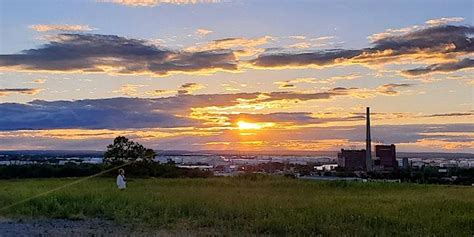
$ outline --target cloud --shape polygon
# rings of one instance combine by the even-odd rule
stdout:
[[[293,49],[300,50],[312,48],[326,47],[327,46],[336,44],[336,42],[329,42],[327,41],[336,38],[333,36],[324,36],[315,38],[307,39],[307,37],[303,36],[291,36],[288,38],[295,40],[297,40],[297,42],[288,46],[288,48]]]
[[[295,35],[293,36],[289,36],[289,38],[297,40],[304,40],[308,37],[301,35]]]
[[[192,150],[211,149],[221,149],[244,148],[248,150],[336,150],[343,148],[348,148],[353,145],[362,149],[365,145],[365,125],[355,125],[353,126],[335,126],[305,127],[297,129],[265,128],[265,132],[254,134],[244,140],[237,130],[213,131],[201,130],[193,128],[111,129],[68,129],[34,130],[0,131],[0,149],[69,149],[73,150],[80,146],[85,149],[100,150],[104,149],[115,136],[123,135],[155,149],[188,149]],[[372,136],[374,143],[395,143],[398,151],[445,151],[449,149],[459,151],[474,152],[474,143],[472,134],[464,131],[473,131],[474,124],[414,124],[410,125],[372,125]],[[301,117],[301,121],[305,121],[307,115],[302,114],[292,116],[297,118]],[[293,115],[270,115],[280,117],[291,116]]]
[[[151,41],[127,38],[113,35],[83,34],[61,34],[48,38],[50,42],[37,49],[29,49],[17,54],[0,55],[0,69],[11,70],[62,72],[104,73],[113,74],[144,74],[156,76],[164,76],[177,73],[192,74],[208,74],[220,71],[236,72],[248,69],[275,69],[319,67],[325,67],[341,65],[363,65],[369,67],[396,63],[403,64],[422,64],[429,65],[424,68],[406,69],[400,73],[405,76],[435,72],[449,72],[472,67],[472,54],[474,50],[474,27],[470,26],[438,25],[429,25],[399,31],[374,38],[372,47],[357,49],[300,50],[276,48],[264,49],[264,45],[275,39],[269,36],[257,38],[227,38],[199,44],[179,50],[173,50],[160,47]],[[318,40],[325,40],[330,37],[323,37]]]
[[[0,130],[42,129],[62,129],[79,128],[98,129],[107,128],[111,129],[126,128],[180,127],[185,126],[190,126],[195,124],[189,119],[178,117],[166,111],[166,106],[155,105],[153,100],[148,100],[133,98],[115,98],[113,99],[83,100],[73,101],[49,101],[36,100],[26,104],[8,103],[0,104],[0,109],[2,116],[0,119]]]
[[[206,88],[206,86],[198,83],[190,82],[189,83],[185,83],[180,86],[177,90],[164,90],[160,89],[156,90],[148,91],[145,94],[152,96],[160,96],[168,94],[172,94],[183,95],[189,95],[193,94],[194,91],[200,90]]]
[[[456,113],[451,113],[435,114],[427,115],[424,117],[459,117],[470,116],[474,116],[474,112],[458,112]]]
[[[43,84],[48,80],[44,79],[40,79],[42,78],[33,80],[33,83],[39,84]]]
[[[218,110],[221,115],[228,110],[232,110],[233,113],[237,112],[236,106],[242,106],[247,108],[253,106],[264,106],[269,103],[293,102],[316,100],[325,100],[340,96],[350,96],[357,92],[357,88],[336,88],[323,92],[306,93],[287,91],[289,92],[265,92],[222,94],[207,94],[191,95],[192,91],[202,87],[199,83],[187,83],[180,87],[183,92],[171,97],[155,98],[118,98],[63,101],[51,101],[35,100],[25,104],[15,103],[0,103],[0,130],[41,129],[67,129],[78,128],[101,129],[138,128],[204,126],[200,120],[208,121],[208,115]],[[0,92],[7,93],[15,92],[24,93],[36,93],[34,89],[2,89]],[[124,90],[128,93],[134,93],[135,85],[124,85],[128,88],[132,88],[132,92]]]
[[[201,37],[206,36],[214,32],[212,30],[200,28],[201,29],[197,29],[195,33],[199,36]]]
[[[137,96],[139,95],[138,90],[138,88],[143,87],[146,85],[128,84],[126,84],[122,86],[121,85],[120,89],[113,91],[113,93],[122,93],[123,95],[132,96]]]
[[[265,37],[253,38],[226,38],[222,39],[214,40],[210,42],[202,43],[189,47],[185,48],[185,51],[196,52],[200,51],[204,51],[225,50],[232,51],[237,58],[246,57],[252,57],[261,53],[264,51],[263,49],[258,47],[268,43],[275,39],[270,36],[263,36]]]
[[[204,85],[197,83],[186,83],[182,85],[181,85],[177,92],[179,95],[183,95],[192,94],[194,91],[204,89],[205,87]]]
[[[278,51],[272,50],[261,54],[249,62],[256,68],[293,68],[320,67],[340,65],[360,64],[364,65],[392,63],[406,61],[421,63],[428,61],[442,62],[455,60],[456,56],[469,56],[474,50],[474,41],[471,35],[474,34],[474,27],[468,26],[441,25],[439,26],[418,27],[408,29],[400,30],[401,34],[387,34],[374,38],[372,47],[361,49],[335,49],[297,52],[289,52],[284,50]],[[451,67],[453,70],[457,70],[471,63],[470,59],[463,59],[463,66]]]
[[[390,83],[392,84],[387,84],[380,86],[376,89],[378,93],[384,94],[387,95],[398,95],[400,92],[394,89],[401,88],[406,88],[414,86],[412,85],[414,84],[401,83],[403,84]]]
[[[40,92],[41,90],[42,89],[32,88],[0,88],[0,96],[6,96],[12,93],[16,93],[28,95],[34,95]]]
[[[42,24],[37,24],[35,25],[30,25],[29,28],[39,32],[58,31],[91,31],[95,29],[87,25],[79,25],[59,24],[52,25]]]
[[[461,22],[465,20],[463,17],[454,17],[444,18],[444,17],[442,18],[434,19],[426,21],[426,24],[431,25],[442,25],[447,24],[453,22]]]
[[[319,79],[315,78],[298,78],[289,80],[281,81],[274,82],[274,84],[279,85],[279,89],[295,88],[297,84],[303,83],[314,84],[320,83],[327,84],[334,84],[334,82],[342,80],[353,80],[361,77],[361,75],[356,73],[351,73],[351,74],[339,76],[334,76],[327,78],[323,78]]]
[[[324,123],[333,122],[361,121],[365,120],[365,117],[357,115],[358,116],[338,117],[319,117],[315,116],[311,113],[307,112],[275,112],[277,113],[259,114],[249,113],[231,114],[227,115],[228,120],[233,124],[235,124],[239,121],[254,122],[263,122],[282,123],[284,124],[289,123],[297,125],[320,124]],[[285,127],[285,125],[282,126]]]
[[[156,90],[148,91],[144,94],[151,96],[161,96],[163,95],[176,93],[176,91],[174,90],[168,90],[158,89]]]
[[[298,78],[294,79],[274,82],[274,84],[279,85],[279,89],[283,89],[294,88],[297,86],[294,84],[304,83],[308,83],[312,84],[317,83],[317,80],[314,78]]]
[[[211,3],[218,3],[221,1],[219,0],[97,0],[100,2],[106,2],[118,4],[127,6],[136,7],[152,7],[163,4],[184,5],[192,4]]]
[[[276,83],[280,86],[277,88],[282,89],[291,89],[297,87],[293,84],[291,84],[283,82],[278,82]]]
[[[411,26],[398,29],[388,29],[383,32],[377,33],[374,34],[367,37],[371,42],[373,42],[384,39],[385,38],[394,36],[399,35],[405,34],[421,29],[422,27],[418,25],[415,25]]]
[[[228,49],[236,47],[254,47],[266,44],[267,43],[274,38],[270,36],[265,36],[263,37],[255,38],[249,39],[251,38],[228,38],[216,40],[212,41],[206,45],[205,49],[209,50],[218,49]]]
[[[144,40],[132,39],[111,35],[85,34],[60,34],[55,40],[37,49],[26,50],[19,54],[0,55],[0,68],[34,71],[79,72],[99,72],[115,74],[140,74],[167,75],[173,73],[200,73],[224,70],[237,70],[237,62],[234,53],[228,50],[220,50],[189,52],[168,50],[157,47]]]
[[[157,98],[119,98],[66,101],[49,101],[36,100],[26,104],[8,103],[0,104],[0,130],[39,129],[73,129],[77,128],[102,129],[146,128],[161,127],[185,127],[189,126],[206,127],[213,124],[226,125],[221,121],[228,121],[231,115],[250,108],[261,108],[278,106],[313,100],[326,100],[341,96],[351,96],[359,98],[371,97],[375,96],[375,90],[362,90],[355,88],[345,88],[339,87],[323,92],[305,93],[289,91],[285,92],[265,92],[222,94],[207,94],[191,95],[193,91],[204,87],[196,83],[186,83],[181,86],[176,96]],[[142,85],[124,85],[119,92],[134,96],[139,93],[135,90]],[[173,92],[165,90],[156,90],[146,94],[155,96]],[[392,90],[399,86],[393,86]],[[392,92],[387,94],[397,94]]]
[[[330,40],[336,38],[335,36],[322,36],[320,37],[316,37],[318,38],[311,39],[311,41],[323,41]]]
[[[461,133],[465,131],[472,131],[474,127],[474,124],[409,124],[405,125],[372,125],[372,135],[373,141],[390,144],[391,143],[415,143],[423,139],[433,139],[438,138],[439,133],[446,134],[452,134]],[[353,126],[335,126],[331,129],[327,129],[323,127],[306,128],[293,134],[293,139],[302,139],[306,140],[315,139],[340,139],[344,138],[350,141],[364,141],[365,127],[364,125],[355,125]],[[463,135],[463,140],[466,141],[472,139],[472,135]]]
[[[417,76],[435,73],[447,73],[460,70],[463,69],[473,68],[474,66],[474,59],[466,58],[456,62],[448,63],[433,64],[428,66],[402,71],[402,74],[408,76]]]
[[[334,50],[319,51],[299,53],[265,53],[260,55],[255,59],[250,62],[255,66],[265,68],[275,68],[282,67],[280,68],[302,67],[314,65],[319,66],[334,65],[342,62],[348,59],[352,58],[361,54],[363,52],[360,50],[350,50],[332,49]]]
[[[374,49],[381,50],[388,50],[386,49],[397,51],[397,53],[409,53],[418,50],[438,51],[445,52],[472,52],[474,49],[473,43],[470,35],[474,33],[474,27],[470,26],[462,26],[444,25],[442,26],[434,26],[406,33],[406,34],[390,36],[378,40],[374,42]],[[453,46],[455,47],[448,47]]]
[[[222,87],[227,91],[231,91],[235,92],[236,91],[240,91],[242,87],[243,88],[247,87],[248,85],[244,83],[239,83],[235,81],[229,81],[231,82],[221,84]]]
[[[311,47],[311,44],[307,42],[299,42],[301,43],[296,43],[289,46],[291,48],[302,49],[306,49]]]

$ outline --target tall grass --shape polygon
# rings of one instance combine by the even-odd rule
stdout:
[[[93,179],[12,207],[0,212],[0,216],[11,217],[84,218],[93,217],[113,220],[120,224],[126,224],[141,228],[164,229],[204,233],[247,234],[295,235],[364,236],[375,235],[379,236],[394,235],[410,236],[431,235],[472,236],[474,232],[474,187],[397,184],[305,181],[274,177],[264,177],[255,179],[241,178],[185,179],[138,179],[130,181],[127,190],[121,192],[115,188],[113,179],[105,178]],[[24,180],[0,181],[0,207],[7,205],[70,182],[75,179],[45,179],[43,180]]]

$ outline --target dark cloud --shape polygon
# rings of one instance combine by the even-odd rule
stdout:
[[[22,94],[33,95],[39,92],[40,90],[41,89],[33,88],[0,88],[0,96],[5,96],[11,93],[18,93]]]
[[[363,52],[360,50],[343,50],[335,49],[333,50],[321,51],[298,53],[266,53],[259,55],[256,59],[251,61],[252,64],[259,67],[298,67],[310,65],[315,65],[319,66],[332,65],[337,63],[337,61],[341,61],[345,59],[349,59],[361,54]]]
[[[293,84],[282,84],[278,87],[281,89],[285,89],[293,88],[297,87]]]
[[[470,116],[474,116],[474,112],[461,112],[457,113],[449,113],[437,114],[433,114],[425,116],[426,117],[459,117]]]
[[[113,99],[83,100],[73,101],[56,101],[52,102],[37,100],[31,102],[27,104],[5,103],[0,105],[0,130],[42,129],[71,128],[88,128],[92,129],[111,128],[132,128],[155,127],[170,127],[191,126],[195,123],[188,119],[178,117],[166,112],[154,111],[153,101],[130,98],[115,98]]]
[[[474,40],[471,36],[474,32],[474,27],[470,26],[461,26],[443,25],[441,26],[433,26],[399,35],[393,35],[381,38],[373,42],[373,47],[369,48],[348,50],[342,49],[335,49],[323,51],[301,52],[275,52],[275,50],[260,55],[250,62],[257,67],[268,67],[266,68],[317,66],[335,65],[345,63],[385,63],[395,60],[401,56],[419,55],[415,59],[420,60],[420,53],[428,55],[431,53],[458,53],[467,55],[469,53],[474,52]],[[472,59],[465,59],[454,65],[440,65],[429,66],[428,69],[439,71],[453,71],[468,67],[472,67]],[[417,68],[411,73],[418,73]]]
[[[201,127],[205,126],[199,118],[189,118],[193,109],[211,107],[226,107],[238,105],[244,101],[247,105],[260,103],[290,101],[296,103],[302,101],[331,99],[337,96],[348,96],[358,92],[358,88],[348,88],[338,87],[325,92],[305,93],[289,91],[285,92],[265,92],[222,94],[204,94],[194,95],[187,93],[179,93],[175,96],[159,98],[123,98],[93,99],[69,101],[53,101],[35,100],[25,104],[15,103],[0,103],[0,130],[45,129],[76,128],[99,129],[155,128],[190,127]],[[264,115],[255,115],[254,119],[264,119],[272,121],[278,121],[318,123],[336,121],[352,121],[361,119],[361,116],[353,116],[334,120],[330,119],[313,117],[307,113],[275,113]],[[182,86],[183,90],[191,90],[200,84],[188,83]],[[235,115],[229,115],[230,121]],[[251,116],[246,113],[242,116]]]
[[[466,58],[457,62],[449,63],[434,64],[426,67],[422,67],[403,71],[402,73],[409,76],[416,76],[423,75],[431,73],[444,72],[450,72],[459,70],[467,68],[471,68],[474,67],[474,59]]]
[[[109,72],[129,74],[138,73],[148,73],[160,75],[165,75],[172,72],[191,72],[211,70],[236,70],[237,66],[237,62],[232,51],[228,50],[219,50],[195,52],[174,51],[160,48],[143,40],[126,38],[113,35],[83,34],[60,34],[48,44],[36,49],[25,50],[20,54],[0,55],[0,67],[18,67],[22,69],[29,70],[70,71],[97,72]]]
[[[197,95],[181,94],[171,97],[151,99],[139,98],[124,98],[94,99],[70,101],[53,101],[35,100],[26,104],[12,103],[6,103],[0,104],[0,130],[41,129],[78,128],[100,129],[105,128],[111,129],[126,128],[140,128],[200,126],[197,120],[187,118],[192,109],[214,106],[220,107],[238,105],[240,99],[248,100],[248,103],[255,103],[288,100],[304,101],[309,100],[328,99],[334,96],[345,95],[346,93],[328,91],[330,92],[310,93],[286,92],[254,93],[219,94]]]
[[[186,83],[182,85],[181,85],[177,91],[178,94],[181,95],[187,94],[191,94],[193,91],[198,90],[205,88],[205,86],[198,83]]]
[[[458,52],[474,52],[474,45],[470,36],[470,35],[474,33],[474,27],[470,26],[463,26],[443,25],[439,26],[430,27],[419,30],[406,33],[401,35],[389,36],[378,40],[374,42],[374,49],[383,50],[389,49],[403,51],[410,51],[416,49],[432,49],[443,48],[448,45],[454,45],[456,48],[451,50]]]

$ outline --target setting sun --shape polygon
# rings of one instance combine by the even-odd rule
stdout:
[[[241,121],[237,122],[238,129],[243,130],[256,130],[268,127],[271,127],[275,125],[275,123],[269,122],[253,123],[244,121]]]

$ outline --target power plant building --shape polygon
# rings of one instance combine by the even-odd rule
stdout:
[[[338,165],[348,171],[361,171],[366,170],[366,150],[362,149],[363,150],[349,150],[341,149],[341,151],[338,155]]]
[[[338,155],[338,165],[348,171],[368,171],[366,172],[377,170],[393,170],[398,169],[398,163],[396,159],[396,150],[394,144],[388,145],[375,145],[375,153],[376,159],[372,159],[371,131],[370,122],[370,109],[368,106],[366,109],[366,149],[356,150],[349,150],[341,149],[341,151]]]
[[[389,145],[376,145],[375,148],[375,154],[378,159],[380,163],[378,164],[380,165],[382,170],[394,170],[398,169],[398,163],[396,159],[396,151],[395,146],[396,145],[393,144]]]

